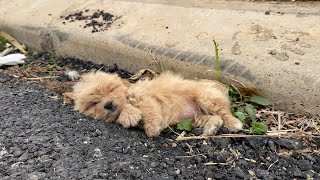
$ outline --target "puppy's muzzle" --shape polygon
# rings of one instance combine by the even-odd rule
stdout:
[[[109,101],[105,103],[104,108],[109,111],[115,111],[117,109],[117,105],[112,101]]]

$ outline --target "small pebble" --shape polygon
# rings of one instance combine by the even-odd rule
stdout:
[[[239,168],[234,168],[233,172],[236,176],[237,177],[243,179],[247,178],[246,177],[246,174],[243,172],[244,171]]]
[[[312,168],[312,165],[309,160],[300,160],[299,165],[298,163],[298,168],[302,171],[306,171]]]
[[[18,161],[23,162],[27,161],[29,158],[29,154],[27,152],[23,154],[18,158]]]

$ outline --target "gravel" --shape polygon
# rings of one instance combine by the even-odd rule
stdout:
[[[71,106],[63,104],[62,96],[49,90],[42,84],[14,78],[0,69],[0,180],[13,179],[210,179],[291,179],[304,179],[309,178],[320,179],[319,139],[303,138],[299,139],[265,138],[261,137],[249,138],[227,138],[183,141],[175,141],[176,135],[172,133],[164,133],[158,138],[153,139],[147,138],[143,131],[135,128],[125,129],[116,124],[96,120],[73,111]],[[194,133],[202,132],[198,128]],[[123,72],[116,67],[116,72]]]

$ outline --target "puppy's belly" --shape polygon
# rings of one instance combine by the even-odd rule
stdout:
[[[183,119],[192,119],[192,121],[195,117],[203,114],[198,106],[193,102],[188,102],[190,103],[187,103],[183,111],[182,112],[181,116],[180,118],[179,116],[180,120]]]

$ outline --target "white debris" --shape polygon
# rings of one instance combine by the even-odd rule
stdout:
[[[93,156],[97,158],[102,157],[102,153],[100,149],[99,148],[96,148],[95,147],[94,152]]]
[[[80,74],[78,72],[74,70],[71,70],[67,72],[67,74],[70,80],[74,81],[79,79],[80,78]]]
[[[11,54],[1,57],[0,58],[0,67],[4,65],[13,65],[22,64],[26,62],[22,60],[22,59],[26,58],[26,56],[22,54],[18,53],[16,54]]]

